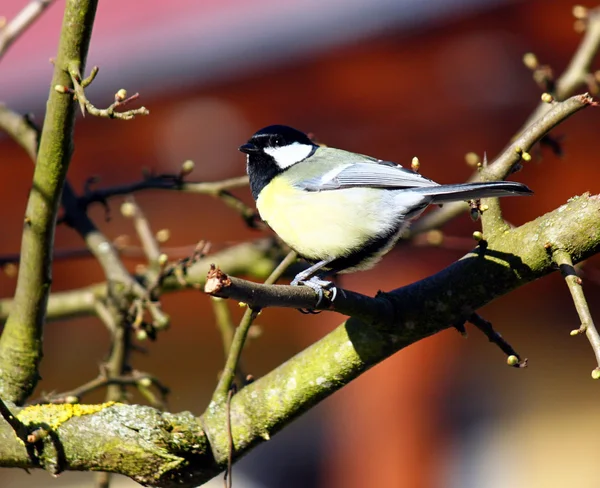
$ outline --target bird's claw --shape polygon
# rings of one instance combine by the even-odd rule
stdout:
[[[317,295],[317,301],[315,308],[319,307],[324,297],[324,290],[328,290],[332,292],[331,301],[334,301],[337,294],[337,289],[331,281],[323,280],[316,276],[314,276],[308,280],[302,280],[294,279],[291,283],[292,286],[306,286],[312,289]],[[313,309],[303,310],[305,309],[298,309],[303,313],[309,313],[313,314],[318,313]]]

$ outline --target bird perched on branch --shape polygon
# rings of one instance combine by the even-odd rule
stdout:
[[[332,283],[323,279],[327,274],[346,273],[371,268],[393,247],[410,221],[422,213],[428,205],[490,197],[529,195],[533,192],[521,183],[500,181],[441,185],[399,165],[356,153],[317,145],[304,132],[282,125],[273,125],[257,131],[239,150],[247,155],[247,168],[251,190],[261,217],[282,240],[312,265],[294,278],[291,285],[307,285],[317,292],[321,301],[324,289],[332,287]]]

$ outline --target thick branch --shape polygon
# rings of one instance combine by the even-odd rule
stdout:
[[[23,259],[19,271],[13,307],[0,340],[0,370],[4,372],[0,380],[0,396],[20,403],[26,399],[38,382],[38,368],[42,355],[42,332],[51,282],[52,252],[56,219],[62,190],[72,153],[72,138],[75,110],[72,102],[51,89],[41,138],[39,151],[24,221],[21,255]],[[60,84],[67,85],[71,82],[65,68],[70,62],[78,62],[84,67],[97,4],[97,0],[67,0],[52,85]]]
[[[544,244],[548,241],[568,250],[574,264],[600,251],[600,197],[586,195],[572,200],[558,209],[509,232],[500,239],[491,240],[486,250],[480,247],[439,273],[424,280],[379,296],[382,309],[364,322],[351,318],[322,339],[257,381],[245,387],[232,398],[230,416],[236,456],[240,456],[269,438],[302,413],[395,352],[417,341],[470,317],[472,312],[502,295],[556,270],[553,261]],[[48,469],[97,470],[122,473],[139,481],[157,486],[195,486],[208,480],[226,466],[229,450],[225,404],[213,402],[198,422],[189,414],[163,414],[149,407],[117,405],[107,408],[96,406],[100,412],[74,416],[56,428],[39,445],[40,450],[28,452],[15,435],[12,427],[5,422],[0,422],[0,463],[5,466],[44,467]],[[268,291],[278,288],[288,292],[289,287],[258,285]],[[58,444],[63,455],[59,460],[56,455]],[[381,316],[394,319],[379,323]],[[42,406],[38,419],[48,406]]]

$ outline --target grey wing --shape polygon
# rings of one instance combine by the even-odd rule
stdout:
[[[372,162],[357,162],[345,165],[341,165],[321,175],[310,178],[300,182],[299,186],[308,191],[320,191],[360,187],[397,189],[406,188],[417,188],[439,186],[439,184],[399,165],[382,161]]]

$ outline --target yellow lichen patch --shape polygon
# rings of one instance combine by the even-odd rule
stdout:
[[[46,404],[29,406],[20,411],[17,416],[18,420],[25,425],[37,424],[36,425],[44,424],[55,430],[62,424],[71,418],[96,413],[117,403],[112,401],[107,403],[89,405],[81,404]]]

